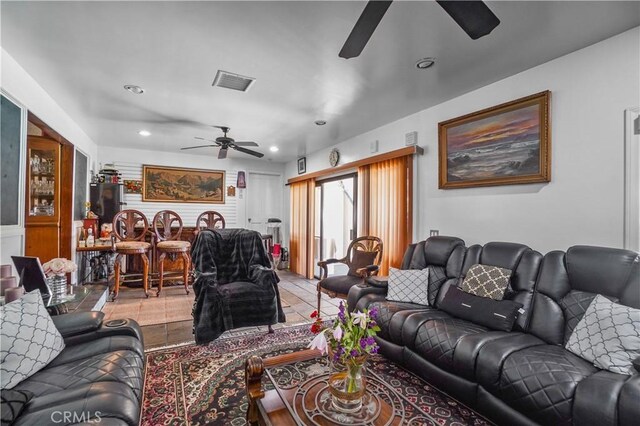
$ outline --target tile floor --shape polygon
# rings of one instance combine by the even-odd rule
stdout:
[[[280,278],[279,289],[287,322],[283,324],[277,324],[272,327],[276,329],[282,327],[311,321],[309,316],[316,308],[317,295],[316,290],[317,280],[308,280],[298,275],[285,271],[277,271]],[[146,325],[141,326],[146,349],[189,342],[193,341],[192,329],[193,323],[191,319],[179,321],[168,321],[160,324]],[[321,306],[321,313],[324,318],[328,318],[337,314],[340,299],[332,299],[323,294]],[[119,300],[137,300],[137,295],[141,295],[141,289],[121,287]],[[155,309],[162,309],[162,303],[153,301],[155,292],[150,292],[150,299],[140,299],[141,309],[149,309],[144,307],[146,303],[149,307],[153,304]],[[267,332],[267,326],[262,327],[250,327],[226,332],[232,335],[261,331]],[[169,294],[175,292],[185,291],[179,286],[164,288],[163,293]],[[116,319],[118,315],[109,302],[105,310],[109,312],[110,319]],[[180,304],[179,310],[184,310],[190,318],[191,304]],[[181,314],[174,312],[166,318],[173,316]]]

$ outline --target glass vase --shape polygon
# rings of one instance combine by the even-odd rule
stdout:
[[[47,278],[47,283],[51,291],[51,297],[54,299],[59,299],[65,297],[67,294],[67,279],[66,275],[54,275]]]
[[[362,407],[362,401],[365,391],[366,381],[364,375],[364,369],[367,359],[366,355],[350,358],[339,364],[339,368],[334,368],[329,378],[329,390],[332,396],[332,407],[338,411],[345,413],[353,413],[359,411]]]

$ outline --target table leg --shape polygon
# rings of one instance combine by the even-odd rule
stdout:
[[[247,424],[254,426],[259,424],[259,410],[257,406],[257,400],[263,398],[265,394],[261,383],[264,370],[264,364],[262,358],[255,356],[250,356],[245,363],[245,380],[246,394],[249,401],[246,416]]]

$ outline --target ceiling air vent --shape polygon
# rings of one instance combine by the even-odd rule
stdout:
[[[215,87],[218,87],[236,90],[244,92],[248,91],[256,79],[254,78],[240,75],[221,70],[218,70],[212,85]]]

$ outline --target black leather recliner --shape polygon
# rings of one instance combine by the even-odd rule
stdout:
[[[34,395],[13,425],[77,424],[138,425],[144,382],[144,355],[142,334],[137,322],[130,320],[116,320],[103,323],[104,312],[85,312],[53,316],[53,321],[65,340],[65,349],[46,367],[17,385],[12,389],[31,391]]]
[[[640,288],[637,253],[625,250],[578,246],[570,248],[567,252],[551,252],[545,256],[521,244],[505,243],[489,243],[483,246],[476,245],[465,249],[460,239],[448,237],[433,237],[408,248],[402,269],[430,267],[430,286],[433,267],[444,268],[447,277],[437,291],[437,297],[432,301],[431,294],[436,288],[428,288],[431,307],[386,301],[386,283],[383,278],[353,289],[349,295],[349,306],[355,309],[376,306],[381,313],[378,321],[383,329],[377,339],[385,356],[405,366],[437,387],[469,405],[499,424],[547,424],[626,425],[640,417],[640,375],[627,376],[599,370],[590,363],[564,349],[564,344],[596,294],[602,294],[622,304],[637,307],[640,303]],[[477,262],[511,269],[513,273],[505,298],[522,303],[524,311],[519,317],[512,332],[496,331],[450,315],[436,308],[450,286],[459,284],[470,267]],[[424,261],[410,263],[417,253],[424,253]]]

